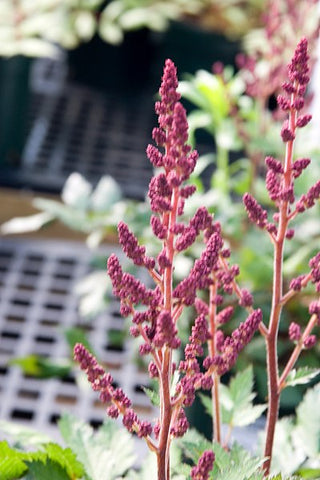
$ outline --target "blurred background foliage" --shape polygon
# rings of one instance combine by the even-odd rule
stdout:
[[[8,56],[17,54],[30,55],[46,55],[54,54],[54,48],[52,42],[69,49],[78,46],[81,42],[90,40],[96,32],[106,41],[116,45],[121,42],[126,31],[136,30],[145,27],[155,31],[163,31],[167,29],[171,20],[184,20],[188,19],[197,23],[204,28],[221,32],[233,38],[239,38],[253,28],[261,24],[261,17],[265,4],[265,0],[249,0],[245,1],[233,0],[221,1],[217,0],[86,0],[2,0],[0,6],[0,54]]]

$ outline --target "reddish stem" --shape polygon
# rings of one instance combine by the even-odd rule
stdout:
[[[214,371],[212,374],[213,385],[211,391],[212,399],[213,419],[212,417],[213,425],[213,438],[215,442],[221,443],[221,415],[220,411],[219,390],[220,378],[218,374]],[[216,352],[215,338],[216,334],[216,315],[217,311],[216,304],[214,300],[217,293],[217,288],[216,283],[214,280],[210,288],[209,311],[209,330],[211,337],[208,341],[209,354],[211,358],[215,356]]]
[[[160,381],[160,423],[161,427],[160,432],[157,456],[158,480],[169,480],[170,476],[170,428],[172,421],[172,417],[173,411],[170,394],[170,386],[172,375],[172,352],[169,347],[164,346],[161,351],[162,355],[159,355],[162,361],[162,364],[159,377]],[[172,308],[172,282],[173,270],[174,248],[174,236],[172,228],[176,221],[179,197],[179,189],[175,188],[172,194],[172,208],[165,221],[169,229],[169,233],[165,243],[166,254],[169,260],[170,266],[165,268],[163,280],[164,304],[164,309],[173,315]]]
[[[280,394],[279,387],[278,358],[277,347],[279,326],[282,308],[283,270],[283,257],[285,238],[289,221],[289,202],[281,199],[279,207],[279,227],[277,235],[274,242],[274,269],[273,276],[272,305],[269,324],[268,333],[266,337],[268,386],[268,409],[266,429],[266,439],[264,455],[266,459],[263,466],[266,477],[270,472],[276,423],[278,418]],[[284,167],[283,186],[285,191],[291,186],[292,178],[293,140],[286,143],[286,151]],[[296,112],[291,108],[289,116],[289,125],[292,132],[295,132]],[[292,98],[292,105],[294,100],[294,95]]]

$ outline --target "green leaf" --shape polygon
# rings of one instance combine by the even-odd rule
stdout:
[[[300,468],[296,473],[302,477],[304,479],[315,480],[319,480],[320,476],[320,468],[314,468],[316,469],[310,468]]]
[[[177,441],[183,450],[183,451],[188,458],[192,460],[195,465],[199,458],[204,451],[212,448],[212,443],[210,442],[202,435],[194,429],[189,429],[182,439]]]
[[[308,390],[299,406],[298,406],[296,411],[297,415],[296,438],[301,449],[305,454],[307,456],[311,458],[320,458],[320,409],[318,408],[320,404],[320,382],[313,388]]]
[[[250,478],[259,479],[263,480],[263,473],[260,468],[265,460],[257,457],[252,457],[249,452],[239,445],[235,443],[232,447],[229,454],[228,462],[220,467],[221,472],[216,478],[216,480],[246,480]],[[216,453],[216,446],[214,449]]]
[[[79,478],[83,476],[84,472],[83,465],[78,461],[74,452],[69,448],[63,448],[59,445],[55,443],[50,443],[45,445],[45,452],[50,460],[59,464],[67,473],[70,478]]]
[[[148,454],[144,460],[141,467],[138,472],[134,470],[130,470],[126,476],[125,477],[126,480],[147,480],[156,479],[157,477],[157,464],[156,457],[153,452],[148,452]]]
[[[14,358],[8,362],[12,365],[16,365],[20,367],[25,374],[41,378],[63,377],[67,376],[71,369],[72,365],[70,361],[64,360],[59,360],[53,361],[40,356],[35,354],[32,354],[25,357]]]
[[[196,130],[202,128],[210,130],[208,131],[212,130],[212,120],[210,114],[206,112],[199,110],[194,110],[188,115],[189,135],[189,141],[194,147],[196,143],[195,136],[195,134]]]
[[[285,383],[285,387],[298,385],[301,384],[305,384],[309,383],[311,379],[315,378],[320,373],[320,369],[315,368],[304,367],[297,369],[293,369],[288,376]]]
[[[211,396],[206,395],[202,393],[199,393],[199,397],[201,401],[201,402],[205,408],[206,413],[210,415],[211,417],[213,416],[212,405],[212,401]]]
[[[142,386],[142,388],[144,392],[148,397],[153,405],[158,407],[159,405],[160,407],[160,397],[158,393],[146,387]]]
[[[133,465],[134,459],[134,452],[133,440],[130,434],[126,431],[120,428],[111,420],[106,421],[100,428],[96,434],[88,424],[70,415],[65,414],[59,421],[59,427],[62,435],[66,443],[83,463],[87,475],[90,480],[100,480],[104,478],[109,480],[113,480],[122,475]]]
[[[70,348],[70,352],[72,356],[73,354],[73,349],[76,343],[80,343],[85,346],[86,349],[90,351],[94,356],[96,354],[95,353],[91,346],[90,342],[89,342],[87,334],[82,328],[76,327],[71,327],[67,329],[64,329],[64,335],[67,342]]]
[[[27,468],[22,459],[24,455],[15,450],[10,448],[6,441],[2,441],[0,444],[0,476],[1,480],[15,480],[21,477],[23,473],[27,470]]]
[[[64,184],[62,192],[61,197],[65,204],[71,207],[75,207],[81,209],[86,209],[89,205],[90,200],[90,195],[92,191],[92,186],[81,174],[74,172],[68,178]]]
[[[64,468],[60,464],[48,459],[43,462],[41,460],[26,462],[28,468],[28,472],[26,476],[25,475],[25,480],[71,480],[77,477],[70,477]]]
[[[121,200],[122,196],[122,192],[120,187],[116,181],[110,176],[103,176],[99,181],[95,189],[92,194],[90,199],[91,207],[94,211],[101,212],[105,212],[109,209],[117,202]]]
[[[272,461],[272,473],[281,471],[285,475],[289,475],[296,471],[305,460],[305,456],[302,450],[298,448],[294,440],[295,436],[295,426],[292,418],[285,417],[277,421],[275,432]],[[261,437],[265,438],[265,433]]]
[[[86,232],[87,230],[86,220],[87,218],[86,210],[83,209],[80,203],[79,207],[66,205],[60,202],[53,200],[38,197],[33,200],[32,204],[34,207],[45,212],[50,215],[54,218],[59,220],[66,225],[75,230]]]
[[[258,405],[253,405],[253,401],[256,395],[253,391],[254,382],[253,381],[253,371],[252,366],[248,366],[244,371],[240,372],[230,381],[230,385],[228,386],[221,384],[219,388],[221,406],[222,422],[231,426],[232,427],[239,427],[248,425],[255,422],[262,414],[268,406],[264,404]],[[208,413],[212,415],[211,399],[207,396],[201,395],[200,397]]]
[[[17,217],[10,220],[1,225],[0,229],[2,234],[17,234],[21,233],[37,231],[55,219],[53,215],[46,212],[42,212],[36,214],[24,217]]]
[[[179,442],[179,444],[183,450],[184,454],[196,464],[199,458],[205,450],[213,449],[215,456],[215,460],[213,469],[210,475],[210,480],[263,480],[263,473],[260,468],[264,460],[256,457],[252,457],[245,449],[234,443],[229,453],[218,443],[211,443],[195,430],[191,429],[186,434]]]

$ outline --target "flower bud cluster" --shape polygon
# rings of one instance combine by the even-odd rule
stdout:
[[[93,390],[101,392],[100,393],[99,397],[102,403],[111,404],[107,409],[107,414],[112,418],[117,418],[121,413],[122,417],[122,424],[131,432],[136,432],[139,437],[148,437],[152,432],[152,427],[150,422],[139,420],[136,414],[131,408],[131,402],[121,388],[115,388],[113,385],[113,378],[109,373],[105,373],[104,369],[100,366],[94,356],[81,344],[76,344],[74,348],[74,358],[79,364],[81,369],[86,373],[88,380],[91,384]]]
[[[211,377],[205,377],[203,373],[200,372],[200,367],[197,358],[203,355],[204,353],[202,345],[208,341],[211,337],[210,332],[209,334],[206,318],[204,314],[200,314],[196,319],[189,338],[189,342],[186,346],[184,352],[185,356],[185,360],[180,362],[179,369],[180,372],[185,374],[177,385],[176,394],[181,397],[183,406],[191,406],[194,400],[196,389],[201,387],[204,389],[210,390],[212,386],[212,381]]]
[[[183,437],[185,433],[186,433],[189,427],[189,423],[186,416],[185,412],[183,408],[180,408],[179,411],[177,418],[170,430],[170,434],[174,437],[179,438],[179,437]]]
[[[188,276],[177,285],[173,292],[173,297],[177,299],[182,303],[188,306],[194,304],[197,290],[206,288],[210,285],[211,281],[209,277],[211,273],[217,266],[219,258],[219,253],[222,247],[223,243],[221,236],[218,232],[214,232],[209,239],[204,250],[199,259],[196,260]]]
[[[307,48],[308,42],[304,37],[298,44],[293,57],[288,67],[288,76],[289,80],[282,85],[285,95],[279,95],[277,99],[279,108],[288,114],[289,118],[284,121],[281,131],[282,140],[286,143],[294,141],[296,133],[296,128],[303,128],[311,119],[311,115],[301,114],[304,104],[304,96],[309,79],[308,72],[309,73]],[[284,166],[279,160],[269,156],[264,159],[267,167],[266,180],[266,187],[270,198],[279,208],[283,201],[288,204],[293,204],[295,200],[294,189],[294,180],[300,176],[302,172],[310,163],[310,159],[306,158],[302,158],[295,161],[286,161]],[[278,232],[277,227],[275,223],[268,222],[267,213],[248,192],[243,196],[243,201],[249,217],[252,222],[256,223],[259,228],[265,229],[275,238]],[[304,195],[297,202],[295,208],[297,214],[314,205],[316,200],[320,198],[320,180]],[[291,229],[286,232],[286,239],[291,239],[295,231]]]
[[[309,262],[309,266],[311,270],[312,283],[314,283],[316,288],[316,292],[320,292],[320,252],[318,252]]]
[[[153,269],[155,265],[155,261],[153,258],[145,256],[145,250],[146,250],[144,246],[139,246],[137,239],[124,222],[120,222],[118,225],[118,229],[119,241],[124,251],[128,258],[132,260],[134,264],[139,266],[143,265],[147,268]]]
[[[234,330],[232,334],[223,339],[221,337],[220,342],[219,349],[221,353],[217,354],[212,357],[209,356],[205,358],[203,365],[206,370],[211,371],[215,370],[220,376],[224,374],[232,368],[236,361],[239,354],[243,349],[251,340],[254,334],[257,330],[262,320],[262,311],[258,309],[252,312],[244,322],[240,324],[238,328]]]
[[[198,464],[191,469],[191,479],[194,480],[208,480],[209,478],[209,474],[212,470],[215,458],[213,451],[209,450],[208,450],[203,453],[199,459]]]
[[[318,324],[320,325],[320,300],[318,300],[310,303],[309,307],[309,311],[310,315],[316,315],[318,320]]]
[[[296,203],[296,212],[301,213],[310,208],[314,206],[316,201],[320,199],[320,180],[319,180],[311,187],[310,188],[307,193],[302,195],[298,201]]]
[[[289,332],[288,330],[290,340],[293,341],[299,341],[301,337],[302,333],[301,332],[301,328],[297,323],[293,322],[291,322],[289,328]]]

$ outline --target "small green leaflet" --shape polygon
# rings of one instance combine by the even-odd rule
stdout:
[[[220,385],[220,396],[222,419],[222,423],[223,423],[236,427],[246,426],[255,422],[262,414],[266,410],[267,404],[253,405],[253,401],[256,395],[253,391],[254,382],[252,366],[248,366],[244,371],[237,373],[230,382],[229,386]],[[205,407],[207,412],[212,416],[212,406],[210,398],[200,393],[201,400]]]
[[[314,368],[303,367],[298,369],[293,369],[288,376],[285,383],[285,387],[294,386],[300,384],[305,384],[309,383],[310,380],[316,377],[320,373],[320,369]]]
[[[153,406],[155,406],[159,407],[160,405],[160,398],[158,393],[146,387],[142,386],[142,388],[145,394],[147,395],[151,402]]]

